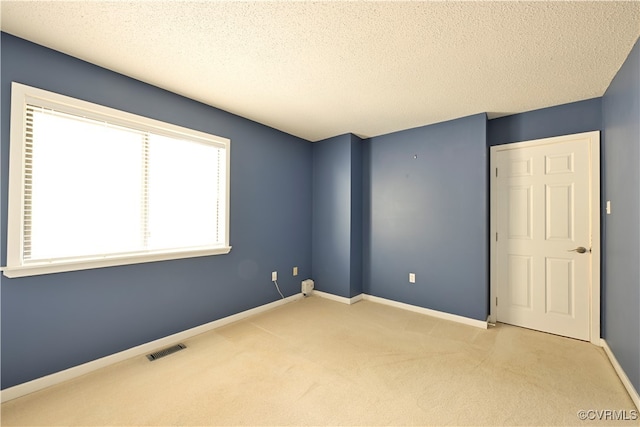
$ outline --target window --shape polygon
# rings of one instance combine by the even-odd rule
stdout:
[[[3,269],[6,276],[13,277],[153,261],[229,253],[229,180],[230,140],[123,112],[19,84],[12,83],[11,138],[8,215],[7,266]]]

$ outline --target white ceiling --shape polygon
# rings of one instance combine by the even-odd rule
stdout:
[[[619,2],[481,2],[412,2],[194,1],[1,1],[1,27],[3,31],[312,141],[350,132],[368,137],[488,111],[490,118],[601,96],[640,35],[640,1]]]

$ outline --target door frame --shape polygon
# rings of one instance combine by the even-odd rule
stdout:
[[[496,168],[498,152],[509,150],[554,144],[573,140],[579,138],[589,138],[590,153],[590,213],[589,218],[591,229],[591,276],[589,286],[590,343],[601,347],[601,327],[600,316],[601,308],[600,304],[601,296],[601,221],[600,176],[600,131],[594,131],[581,133],[499,145],[490,147],[490,266],[490,293],[489,306],[490,310],[489,321],[494,324],[497,320],[497,245],[496,238],[498,226],[497,217],[497,209],[498,205]]]

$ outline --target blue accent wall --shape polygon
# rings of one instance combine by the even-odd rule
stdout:
[[[279,270],[279,284],[285,296],[300,293],[300,278],[311,277],[311,179],[312,153],[309,142],[15,37],[2,32],[0,96],[1,118],[0,233],[1,263],[6,266],[6,257],[9,132],[11,82],[14,81],[231,139],[231,254],[225,255],[106,268],[16,279],[0,278],[2,352],[1,371],[3,389],[279,299],[279,295],[270,279],[272,270]],[[299,266],[299,277],[292,277],[292,266]]]
[[[604,279],[605,283],[604,306],[604,337],[636,390],[640,389],[640,171],[640,45],[639,39],[602,98],[604,139],[604,199],[611,201],[612,214],[604,215],[605,239]]]
[[[279,284],[285,296],[300,292],[300,280],[312,276],[317,289],[348,298],[362,293],[485,321],[489,298],[488,146],[602,129],[603,200],[612,200],[612,215],[603,216],[603,334],[636,389],[640,388],[640,47],[638,42],[603,97],[490,120],[482,114],[362,140],[351,133],[312,143],[1,32],[0,121],[0,264],[5,265],[9,153],[10,85],[14,81],[231,139],[231,253],[227,255],[168,261],[12,279],[0,276],[1,385],[3,389],[279,299],[270,277],[273,270],[279,271]],[[416,284],[408,284],[408,273],[416,273]],[[299,277],[291,276],[292,266],[299,266]]]
[[[356,135],[346,134],[313,143],[313,195],[312,270],[316,289],[322,291],[349,298],[362,293],[362,199],[361,195],[362,181],[362,141]]]
[[[363,200],[362,196],[363,180],[363,140],[354,135],[351,135],[351,235],[350,260],[351,264],[350,285],[350,297],[362,294],[364,290],[363,275],[363,249],[362,245],[363,239]]]
[[[601,130],[602,116],[601,97],[587,100],[561,105],[508,116],[490,120],[488,124],[488,141],[491,146],[537,139]]]
[[[365,292],[375,296],[480,320],[486,320],[488,301],[488,275],[487,170],[488,166],[485,113],[368,139],[363,154],[369,164],[365,166],[363,197],[367,203],[364,207],[364,226],[371,235],[365,237],[364,253],[365,277]],[[409,273],[416,273],[416,284],[410,284],[408,280]]]

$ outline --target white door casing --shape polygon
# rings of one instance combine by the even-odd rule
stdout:
[[[508,323],[600,344],[600,220],[599,169],[599,132],[585,133],[491,147],[491,276],[490,321]],[[574,250],[583,246],[587,251],[583,253]]]

